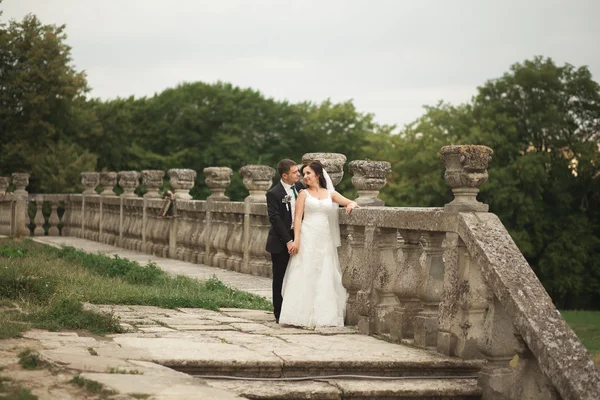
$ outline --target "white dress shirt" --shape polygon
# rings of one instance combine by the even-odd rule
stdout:
[[[286,183],[282,180],[281,179],[281,183],[285,190],[287,194],[291,196],[290,207],[291,214],[292,220],[292,230],[294,225],[295,209],[295,203],[296,201],[293,190],[292,191],[292,186]]]

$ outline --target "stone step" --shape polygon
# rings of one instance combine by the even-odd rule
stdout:
[[[328,379],[296,382],[282,381],[260,381],[206,379],[202,381],[210,386],[235,393],[244,398],[259,400],[344,400],[348,399],[357,400],[382,399],[390,400],[394,399],[411,400],[479,400],[482,394],[475,379],[419,379],[397,380],[347,379]]]
[[[258,378],[299,377],[314,376],[345,375],[359,375],[392,377],[425,376],[440,376],[471,377],[477,375],[482,365],[482,361],[472,360],[449,359],[424,362],[420,361],[388,360],[382,361],[340,360],[325,360],[316,361],[312,360],[287,360],[282,364],[264,363],[259,360],[252,362],[229,362],[217,363],[213,360],[188,362],[184,363],[174,362],[175,363],[164,362],[160,364],[181,372],[195,376],[228,376]]]

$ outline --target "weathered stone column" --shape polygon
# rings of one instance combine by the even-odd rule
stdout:
[[[188,192],[194,187],[196,175],[196,171],[189,169],[171,169],[166,172],[170,178],[170,185],[175,191],[174,195],[176,199],[187,200],[191,200],[192,196]]]
[[[10,178],[8,177],[0,177],[0,195],[2,195],[6,194],[6,191],[10,183]]]
[[[159,189],[163,183],[163,179],[165,172],[161,170],[143,170],[141,172],[142,184],[146,187],[147,191],[143,197],[146,198],[160,198]]]
[[[113,189],[117,182],[117,172],[101,172],[99,178],[100,185],[104,186],[103,187],[103,191],[101,192],[101,196],[114,196],[116,195]]]
[[[98,187],[99,182],[99,178],[100,174],[97,172],[84,172],[80,173],[81,183],[84,189],[82,195],[88,195],[90,194],[94,195],[96,194],[95,189],[97,185]]]
[[[269,166],[263,165],[246,165],[240,169],[240,172],[243,177],[243,182],[245,186],[249,191],[250,195],[246,197],[244,201],[250,203],[266,203],[266,192],[271,186],[273,177],[275,174],[275,169]]]
[[[338,185],[341,181],[343,177],[344,172],[343,167],[346,162],[347,158],[345,155],[338,153],[307,153],[302,156],[302,164],[306,165],[312,161],[319,161],[327,171],[333,183],[334,187]]]
[[[36,213],[34,217],[34,226],[35,224],[34,232],[34,236],[44,236],[44,229],[43,224],[44,226],[45,220],[43,214],[43,203],[44,199],[43,195],[37,195],[35,197],[36,209]]]
[[[227,167],[209,167],[202,169],[205,176],[205,182],[212,194],[206,199],[209,201],[229,201],[230,199],[225,195],[225,191],[230,184],[231,183],[232,169]]]
[[[425,254],[423,276],[423,280],[419,289],[419,297],[422,303],[423,307],[415,319],[415,327],[414,344],[419,347],[435,347],[437,343],[438,327],[438,310],[443,288],[444,276],[444,267],[443,254],[444,250],[442,246],[445,237],[445,233],[441,232],[425,232],[423,235],[423,250]]]
[[[358,197],[355,201],[361,206],[384,206],[384,201],[378,198],[379,192],[386,184],[386,175],[391,172],[391,163],[384,161],[356,160],[350,162],[349,169],[353,176],[352,181],[353,185],[358,189]]]
[[[445,205],[445,209],[451,212],[461,212],[465,211],[482,212],[487,212],[489,209],[489,205],[479,202],[476,198],[480,186],[484,184],[488,178],[487,168],[492,159],[493,150],[488,147],[480,145],[452,145],[443,147],[440,151],[440,157],[446,168],[445,177],[446,183],[451,187],[455,197],[453,201]]]
[[[135,190],[139,184],[140,173],[136,171],[122,171],[117,174],[119,179],[118,180],[119,185],[124,191],[121,197],[125,198],[130,197],[137,197]]]
[[[28,192],[25,190],[29,183],[30,173],[13,173],[11,176],[12,182],[15,187],[14,195],[16,200],[14,208],[15,212],[14,219],[14,230],[12,233],[16,238],[20,239],[25,235],[30,236],[29,229],[27,226],[28,222],[27,208]]]

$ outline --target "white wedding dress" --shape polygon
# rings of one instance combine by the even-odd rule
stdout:
[[[306,190],[307,196],[305,201],[304,216],[301,228],[299,252],[291,257],[284,278],[282,290],[283,302],[279,323],[307,327],[336,326],[343,326],[347,296],[346,291],[342,284],[341,270],[336,247],[333,240],[329,217],[332,207],[332,202],[330,194],[326,199],[318,199],[311,196]]]

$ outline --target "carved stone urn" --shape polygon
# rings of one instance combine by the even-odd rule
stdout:
[[[245,198],[245,202],[256,203],[266,203],[266,192],[271,187],[273,178],[276,170],[269,166],[263,165],[246,165],[239,170],[243,178],[243,183],[248,190],[250,195]]]
[[[122,197],[136,197],[135,190],[139,184],[140,173],[137,171],[122,171],[118,173],[118,183],[120,187],[124,190]]]
[[[96,195],[95,189],[99,182],[99,178],[100,174],[97,172],[81,172],[80,175],[81,179],[81,183],[84,189],[83,194],[86,195]]]
[[[386,184],[386,175],[391,172],[391,163],[384,161],[356,160],[349,163],[349,170],[353,176],[352,181],[353,185],[358,189],[358,197],[355,201],[361,206],[384,206],[384,201],[378,198],[379,192]]]
[[[445,209],[451,212],[465,212],[469,211],[480,212],[487,212],[489,209],[489,205],[479,202],[476,198],[480,186],[484,184],[488,178],[487,168],[492,159],[493,149],[482,145],[451,145],[442,147],[440,151],[440,158],[446,168],[445,177],[446,183],[451,187],[455,197],[453,201],[445,205]]]
[[[141,172],[142,184],[146,187],[147,191],[143,197],[146,198],[159,198],[160,196],[158,192],[163,182],[163,178],[165,174],[165,172],[161,170],[143,170]]]
[[[345,155],[338,153],[307,153],[302,156],[302,164],[306,165],[312,161],[319,161],[323,166],[332,180],[334,187],[340,183],[344,175],[343,167],[347,159]]]
[[[212,201],[229,201],[230,199],[225,195],[225,191],[231,182],[231,177],[233,172],[231,168],[227,167],[209,167],[202,169],[205,176],[205,182],[212,194],[206,199]]]
[[[101,192],[101,196],[115,196],[113,189],[117,183],[117,172],[101,172],[99,179],[100,183],[103,187],[103,191]]]
[[[174,195],[176,199],[185,200],[191,200],[192,196],[188,193],[195,186],[196,171],[189,169],[171,169],[166,172],[170,178],[170,182],[171,186],[175,191]]]

